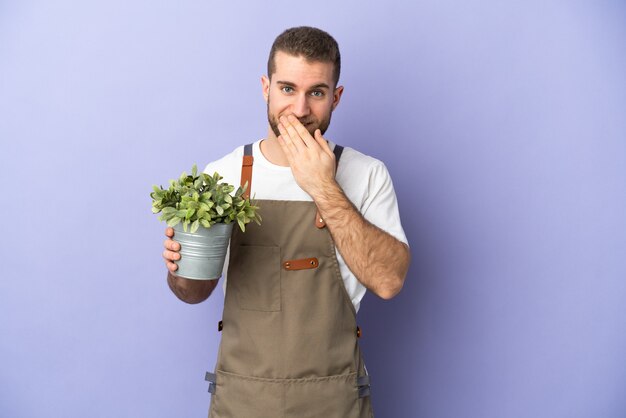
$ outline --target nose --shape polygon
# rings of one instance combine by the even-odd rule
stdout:
[[[294,102],[292,104],[292,111],[294,115],[298,118],[305,117],[310,113],[310,109],[308,101],[308,97],[304,94],[299,94],[294,98]]]

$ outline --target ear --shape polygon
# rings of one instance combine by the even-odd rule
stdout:
[[[268,101],[270,85],[270,81],[268,77],[264,75],[261,78],[262,88],[264,99],[267,103]]]
[[[344,88],[343,86],[339,86],[334,90],[333,95],[333,99],[332,108],[333,112],[338,105],[342,96]]]

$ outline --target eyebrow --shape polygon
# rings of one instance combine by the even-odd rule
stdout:
[[[319,83],[309,88],[312,89],[316,89],[323,88],[330,89],[330,87],[325,83]],[[286,81],[279,81],[281,80],[277,81],[277,84],[285,85],[291,87],[297,87],[294,83]]]

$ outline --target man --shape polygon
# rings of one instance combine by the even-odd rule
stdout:
[[[248,181],[263,220],[261,225],[249,224],[244,234],[234,227],[225,267],[225,297],[221,344],[215,374],[207,373],[212,399],[209,417],[371,417],[370,382],[357,342],[361,332],[356,325],[356,313],[366,288],[385,299],[394,297],[402,288],[409,265],[410,253],[400,222],[395,194],[389,175],[383,163],[349,148],[334,144],[323,137],[345,88],[339,86],[340,56],[337,44],[329,34],[316,28],[290,28],[277,37],[270,52],[267,75],[261,78],[269,125],[267,138],[237,149],[206,167],[205,173],[219,172],[230,184],[242,184]],[[177,297],[188,303],[200,303],[211,294],[218,280],[198,281],[175,276],[180,246],[173,238],[173,229],[167,227],[164,256],[168,271],[168,284]]]

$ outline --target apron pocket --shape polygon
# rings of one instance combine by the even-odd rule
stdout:
[[[320,418],[359,418],[360,412],[358,390],[356,383],[356,373],[314,378],[292,379],[270,379],[245,376],[216,370],[216,391],[212,399],[210,418]]]
[[[212,399],[210,418],[275,418],[283,416],[278,412],[282,410],[283,400],[282,386],[269,379],[262,379],[238,375],[217,370],[216,375],[216,391]]]
[[[285,379],[285,418],[359,418],[359,404],[358,389],[356,385],[356,373],[316,378],[300,379]]]
[[[244,310],[272,312],[281,310],[281,289],[280,266],[280,247],[274,246],[252,246],[242,245],[237,247],[230,261],[231,269],[228,273],[228,282],[234,291],[237,297],[239,308]]]

